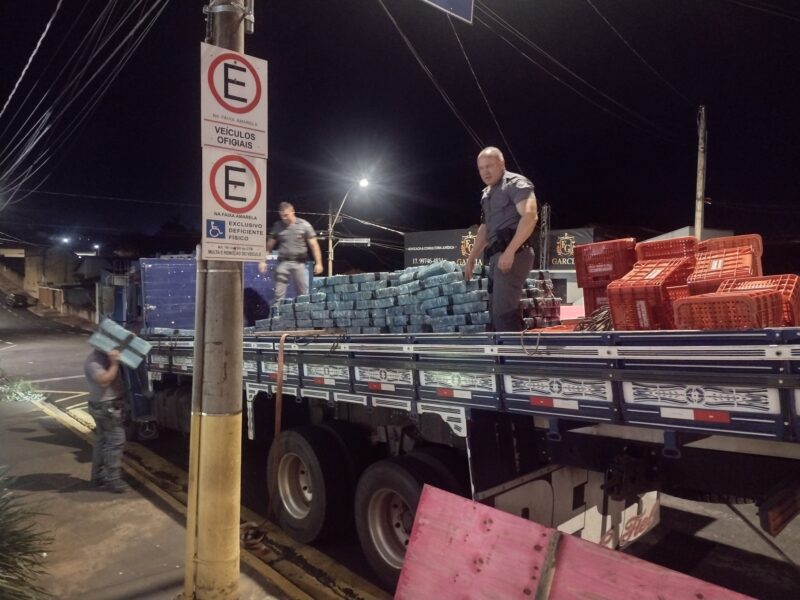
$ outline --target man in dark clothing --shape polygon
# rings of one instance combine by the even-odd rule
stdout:
[[[287,287],[290,279],[294,281],[298,295],[307,294],[309,281],[305,264],[308,259],[308,249],[312,252],[315,264],[313,273],[318,276],[323,270],[321,251],[313,228],[306,220],[296,217],[294,208],[289,202],[281,202],[278,207],[281,220],[276,223],[270,231],[267,243],[267,253],[271,252],[277,245],[278,252],[278,265],[275,269],[275,290],[274,297],[275,301],[281,301],[285,296]],[[267,269],[267,262],[262,262],[259,268],[260,272],[265,273]]]
[[[116,350],[107,353],[94,349],[86,359],[84,369],[90,391],[88,405],[90,414],[95,421],[95,440],[92,457],[91,483],[116,493],[122,493],[128,490],[128,486],[121,480],[121,462],[125,439],[125,432],[123,424],[123,410],[128,396],[121,376],[119,361],[120,353]]]
[[[523,176],[506,170],[503,156],[499,148],[487,147],[479,153],[477,161],[479,173],[486,186],[482,192],[481,205],[481,223],[472,249],[466,263],[465,278],[471,279],[477,258],[486,249],[484,261],[490,268],[490,307],[492,323],[496,331],[521,331],[523,326],[519,308],[519,302],[524,282],[533,266],[534,254],[530,241],[538,220],[537,203],[532,182]]]

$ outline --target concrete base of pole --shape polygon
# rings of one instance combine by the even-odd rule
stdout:
[[[198,483],[202,494],[198,496],[195,599],[200,600],[233,600],[239,597],[240,498],[241,480],[241,455],[239,448],[241,443],[242,417],[241,413],[233,415],[200,415],[203,442],[200,447]]]

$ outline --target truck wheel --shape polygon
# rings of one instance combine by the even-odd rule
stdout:
[[[335,437],[345,458],[345,470],[349,477],[349,502],[352,506],[352,498],[358,479],[364,471],[374,460],[375,451],[370,442],[368,429],[346,421],[332,420],[321,424],[322,428],[329,430]]]
[[[336,439],[330,431],[318,426],[308,426],[283,432],[277,442],[279,450],[278,464],[274,465],[275,441],[268,456],[268,480],[271,490],[275,490],[277,495],[272,504],[278,524],[295,540],[302,543],[309,543],[323,538],[344,522],[348,507],[347,503],[346,486],[342,485],[344,456]]]
[[[435,471],[439,480],[442,484],[442,489],[461,496],[470,497],[469,474],[466,458],[461,456],[455,449],[443,446],[423,446],[414,449],[408,456],[409,458],[423,463]]]
[[[136,438],[141,442],[146,442],[154,440],[159,437],[159,431],[158,424],[152,420],[142,421],[137,423],[136,432]]]
[[[368,562],[382,583],[393,591],[398,581],[406,549],[410,541],[412,527],[422,488],[425,483],[439,484],[436,474],[426,465],[406,456],[377,461],[363,473],[356,488],[355,499],[355,521],[360,544]]]

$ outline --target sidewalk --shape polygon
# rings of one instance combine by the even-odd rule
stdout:
[[[134,480],[126,479],[133,489],[125,494],[114,494],[92,488],[88,482],[92,449],[84,440],[34,404],[0,402],[0,464],[6,467],[8,476],[15,478],[11,487],[24,502],[42,514],[37,520],[39,528],[46,530],[54,538],[44,564],[48,575],[40,582],[56,598],[67,600],[147,600],[175,599],[182,591],[184,571],[185,530],[183,517]],[[287,597],[262,577],[243,565],[240,583],[240,599],[245,600],[280,598]]]
[[[37,304],[28,307],[28,311],[40,317],[65,325],[81,329],[88,332],[94,332],[97,327],[94,323],[81,317],[73,315],[65,315],[54,309],[50,308],[41,307]]]

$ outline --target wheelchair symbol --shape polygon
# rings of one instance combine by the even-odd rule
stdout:
[[[225,223],[211,220],[207,220],[207,224],[206,231],[208,238],[219,238],[223,239],[226,237],[225,232]]]

